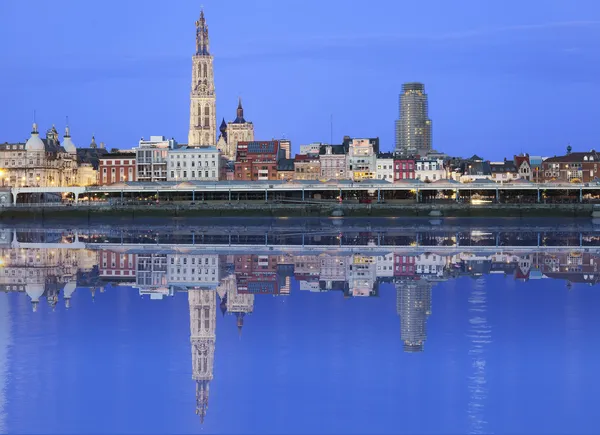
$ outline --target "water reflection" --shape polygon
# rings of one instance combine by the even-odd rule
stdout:
[[[432,290],[438,283],[466,276],[475,278],[468,301],[468,330],[470,365],[468,415],[471,433],[484,433],[487,429],[485,407],[488,391],[486,373],[488,348],[492,342],[492,330],[487,313],[486,276],[500,274],[521,281],[549,279],[564,279],[567,284],[576,283],[597,284],[600,280],[598,268],[600,253],[581,244],[582,237],[574,238],[576,245],[549,249],[534,247],[528,249],[500,247],[492,250],[476,246],[450,250],[393,246],[381,243],[381,233],[376,249],[353,251],[344,247],[310,250],[303,244],[293,247],[267,244],[260,253],[248,252],[245,244],[228,244],[226,248],[147,243],[129,244],[113,244],[100,237],[65,235],[66,231],[28,232],[11,230],[3,233],[4,246],[0,250],[0,287],[6,292],[25,292],[30,298],[32,310],[38,312],[44,299],[48,309],[55,310],[61,299],[66,308],[77,309],[71,301],[75,292],[89,292],[93,298],[106,287],[136,287],[141,297],[158,300],[174,296],[177,292],[188,292],[192,378],[195,383],[196,414],[203,423],[210,405],[210,386],[214,373],[215,357],[217,312],[233,316],[240,336],[248,316],[254,313],[255,297],[291,295],[292,281],[297,281],[300,292],[338,292],[342,298],[378,298],[382,283],[394,284],[396,291],[396,309],[400,325],[400,338],[404,351],[410,353],[425,352],[428,335],[427,323],[432,313]],[[357,236],[363,240],[371,240],[378,235],[363,233]],[[0,374],[4,366],[3,351],[0,347]],[[7,310],[6,305],[0,299],[0,310]],[[546,239],[554,239],[554,235],[546,232]],[[0,416],[3,399],[0,387]],[[507,239],[516,240],[518,236],[506,235]]]

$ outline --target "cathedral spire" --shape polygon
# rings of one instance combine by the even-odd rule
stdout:
[[[199,20],[195,22],[196,28],[196,55],[209,55],[209,42],[208,27],[205,18],[203,8],[201,11]]]

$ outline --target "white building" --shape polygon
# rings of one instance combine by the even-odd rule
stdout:
[[[328,180],[339,180],[347,178],[346,173],[347,166],[346,161],[346,153],[343,145],[325,145],[321,148],[319,157],[321,173],[321,179]]]
[[[349,145],[349,149],[347,159],[347,174],[348,178],[354,181],[359,181],[365,179],[372,179],[376,178],[376,155],[373,145],[369,139],[352,139]]]
[[[167,181],[218,181],[222,163],[219,150],[215,147],[192,147],[184,146],[168,150],[168,166]]]
[[[137,181],[167,181],[167,158],[169,150],[176,148],[177,142],[173,139],[167,139],[163,136],[151,136],[149,140],[141,139],[137,148],[135,148],[136,153]]]
[[[355,297],[360,296],[371,296],[374,290],[377,279],[377,271],[376,269],[377,257],[355,254],[347,266],[347,278],[350,294]]]
[[[447,261],[446,257],[433,253],[424,253],[416,257],[415,262],[415,271],[417,275],[425,275],[435,277],[442,277],[444,273],[444,269],[446,265]]]
[[[438,180],[447,178],[446,173],[442,159],[420,159],[415,161],[415,178],[425,182],[434,182]]]
[[[389,181],[390,183],[394,183],[394,158],[392,153],[378,155],[376,159],[376,178],[379,180]]]
[[[313,154],[314,155],[318,155],[323,144],[319,142],[309,144],[305,145],[300,145],[300,154],[305,155]]]
[[[377,256],[377,271],[376,273],[377,277],[394,277],[394,256],[393,252],[388,254]]]
[[[169,254],[167,257],[167,281],[170,286],[212,288],[217,288],[222,277],[222,265],[218,255],[199,255],[177,254]]]

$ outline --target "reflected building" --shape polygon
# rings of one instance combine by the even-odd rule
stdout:
[[[369,296],[375,296],[378,294],[377,275],[377,257],[373,256],[361,255],[356,254],[352,256],[347,269],[348,292],[346,296],[360,297]]]
[[[216,336],[216,300],[217,292],[213,290],[206,290],[189,290],[188,297],[190,316],[190,332],[192,363],[192,378],[195,382],[196,386],[196,414],[200,416],[200,420],[203,424],[208,409],[210,382],[213,378],[213,370]]]
[[[424,349],[424,343],[427,337],[426,326],[428,316],[431,314],[431,294],[432,284],[425,280],[416,279],[418,280],[411,280],[397,281],[395,285],[396,289],[397,313],[399,314],[401,322],[401,339],[403,343],[404,352],[422,352]]]
[[[90,271],[97,265],[97,256],[95,252],[84,250],[62,249],[26,248],[17,249],[9,248],[1,248],[0,253],[0,289],[7,291],[26,292],[31,299],[33,311],[37,311],[40,298],[46,297],[48,304],[54,309],[58,302],[60,292],[65,289],[69,296],[64,300],[68,309],[70,305],[70,298],[75,290],[78,273],[82,271]]]
[[[476,434],[485,433],[485,427],[487,423],[484,416],[485,401],[487,397],[486,358],[486,351],[487,345],[491,343],[491,328],[487,321],[487,297],[485,289],[485,279],[482,277],[478,277],[474,284],[473,288],[469,297],[469,332],[468,336],[471,342],[469,353],[471,360],[472,373],[469,377],[469,384],[470,400],[468,406],[468,416],[471,426],[470,433]]]

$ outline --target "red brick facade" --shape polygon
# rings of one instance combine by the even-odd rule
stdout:
[[[411,159],[398,159],[394,158],[394,182],[400,181],[404,179],[415,179],[415,161]]]
[[[255,141],[253,142],[238,142],[234,167],[234,180],[239,181],[278,180],[277,169],[277,165],[280,147],[279,141],[265,141],[263,142]]]
[[[98,183],[100,185],[107,185],[120,182],[135,181],[137,180],[136,167],[136,159],[135,154],[107,154],[99,158]]]

